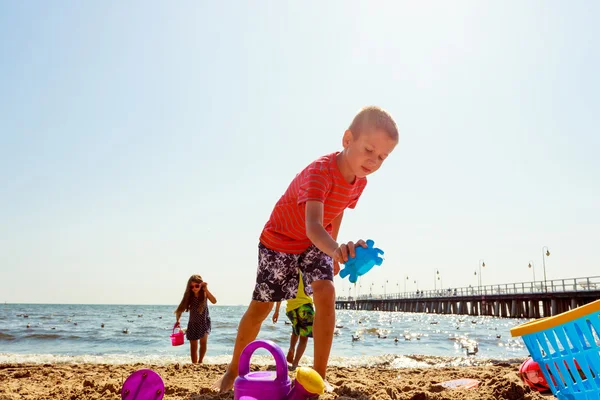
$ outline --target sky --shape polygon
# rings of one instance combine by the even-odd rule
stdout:
[[[483,285],[530,281],[543,276],[542,246],[547,246],[551,254],[546,260],[547,280],[600,275],[597,240],[600,236],[600,31],[598,2],[526,1],[478,2],[347,1],[165,2],[139,0],[127,2],[1,2],[0,7],[0,302],[17,303],[178,304],[191,274],[202,274],[220,304],[248,304],[255,283],[258,237],[276,202],[296,174],[316,158],[340,149],[342,135],[361,106],[376,104],[390,111],[401,132],[398,146],[370,181],[356,208],[345,213],[339,240],[372,239],[385,253],[385,261],[358,281],[360,294],[421,290],[477,285],[479,260],[484,260]],[[339,295],[354,291],[346,279],[334,278]]]

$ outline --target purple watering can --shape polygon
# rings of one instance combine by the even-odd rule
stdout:
[[[323,393],[325,385],[320,375],[310,368],[298,368],[293,388],[287,372],[287,364],[283,350],[273,342],[268,340],[257,340],[247,345],[240,357],[239,374],[234,383],[234,400],[304,400]],[[266,348],[273,356],[276,363],[276,372],[266,371],[250,372],[250,360],[253,353],[260,348]]]
[[[234,383],[234,400],[280,400],[284,399],[290,391],[291,385],[291,379],[288,377],[287,364],[283,350],[273,342],[268,340],[256,340],[245,347],[240,357],[239,370],[239,374]],[[266,371],[250,372],[250,360],[253,353],[260,348],[264,348],[270,352],[274,358],[276,365],[276,372]]]

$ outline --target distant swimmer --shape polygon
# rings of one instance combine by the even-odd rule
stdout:
[[[103,322],[101,325],[101,328],[104,328],[105,326],[105,325]]]

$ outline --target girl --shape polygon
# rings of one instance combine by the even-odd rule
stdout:
[[[218,301],[208,289],[207,283],[203,281],[201,275],[192,275],[189,279],[181,302],[175,312],[176,316],[176,327],[180,326],[180,319],[183,312],[188,310],[190,313],[186,335],[190,343],[190,347],[192,363],[202,363],[205,354],[207,349],[207,342],[208,336],[211,331],[211,321],[207,304],[207,299],[214,304]],[[200,341],[200,348],[198,353],[198,341]]]

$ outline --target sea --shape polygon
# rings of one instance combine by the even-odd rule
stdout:
[[[155,365],[190,362],[188,342],[180,346],[172,346],[170,338],[175,320],[174,305],[0,304],[0,363],[83,363],[116,364],[147,363]],[[481,365],[497,362],[516,362],[527,358],[528,352],[521,339],[511,337],[510,329],[529,320],[415,313],[343,310],[336,310],[337,321],[329,365],[356,367],[381,366],[393,368],[412,367]],[[225,364],[230,361],[239,321],[247,306],[209,306],[212,323],[205,363]],[[273,340],[286,352],[289,345],[291,326],[287,324],[285,315],[281,314],[278,323],[273,323],[270,316],[264,321],[258,338]],[[252,357],[252,363],[268,365],[273,362],[272,357],[265,349],[259,349]],[[311,339],[300,365],[311,365],[313,351]],[[183,313],[181,327],[186,327],[188,313]]]

